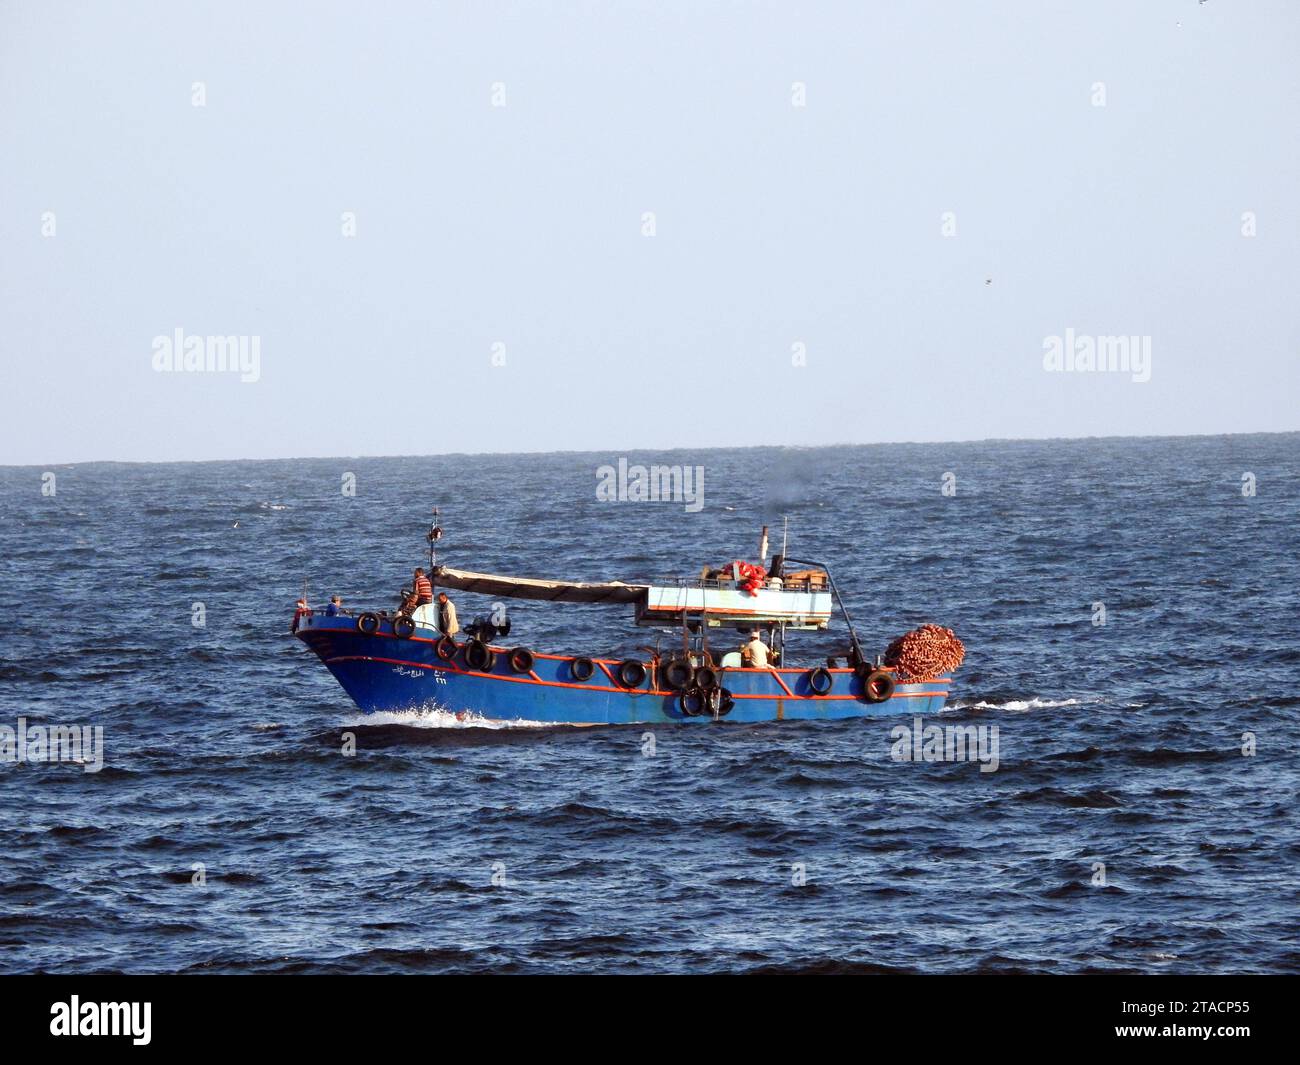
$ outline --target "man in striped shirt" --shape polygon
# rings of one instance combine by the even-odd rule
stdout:
[[[435,622],[433,611],[433,589],[431,581],[422,568],[416,568],[414,572],[411,596],[409,600],[409,614],[416,623],[432,627]]]
[[[431,582],[423,569],[417,567],[414,571],[414,579],[413,588],[416,598],[416,606],[422,606],[433,602],[433,590]]]

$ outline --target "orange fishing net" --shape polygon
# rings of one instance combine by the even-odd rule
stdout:
[[[964,646],[951,629],[931,624],[926,624],[894,640],[887,649],[884,658],[886,664],[895,667],[901,679],[912,681],[932,680],[959,667],[964,658]]]

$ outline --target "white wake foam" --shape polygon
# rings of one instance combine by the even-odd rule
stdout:
[[[1000,710],[1016,712],[1023,712],[1044,709],[1064,707],[1102,701],[1097,699],[1085,700],[1073,698],[1061,700],[1045,699],[1037,696],[1026,700],[1011,700],[1001,703],[993,703],[985,701],[970,703],[956,702],[945,708],[952,710],[976,709],[981,710]]]
[[[467,712],[455,713],[432,706],[402,711],[378,711],[373,713],[352,715],[346,723],[355,726],[396,725],[407,727],[441,729],[485,728],[494,730],[518,728],[540,728],[555,727],[552,723],[533,721],[504,721],[488,719],[479,714]]]

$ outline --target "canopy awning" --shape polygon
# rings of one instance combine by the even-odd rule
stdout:
[[[505,576],[465,571],[442,566],[434,569],[434,579],[437,586],[492,596],[573,603],[634,603],[644,598],[648,586],[627,584],[620,582],[591,583],[556,581]]]

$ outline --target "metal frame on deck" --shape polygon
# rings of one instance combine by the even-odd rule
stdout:
[[[860,645],[852,619],[839,593],[829,566],[820,562],[786,557],[784,562],[802,566],[820,569],[825,572],[834,599],[839,606],[849,632],[851,643],[859,664],[867,661],[862,653]]]

